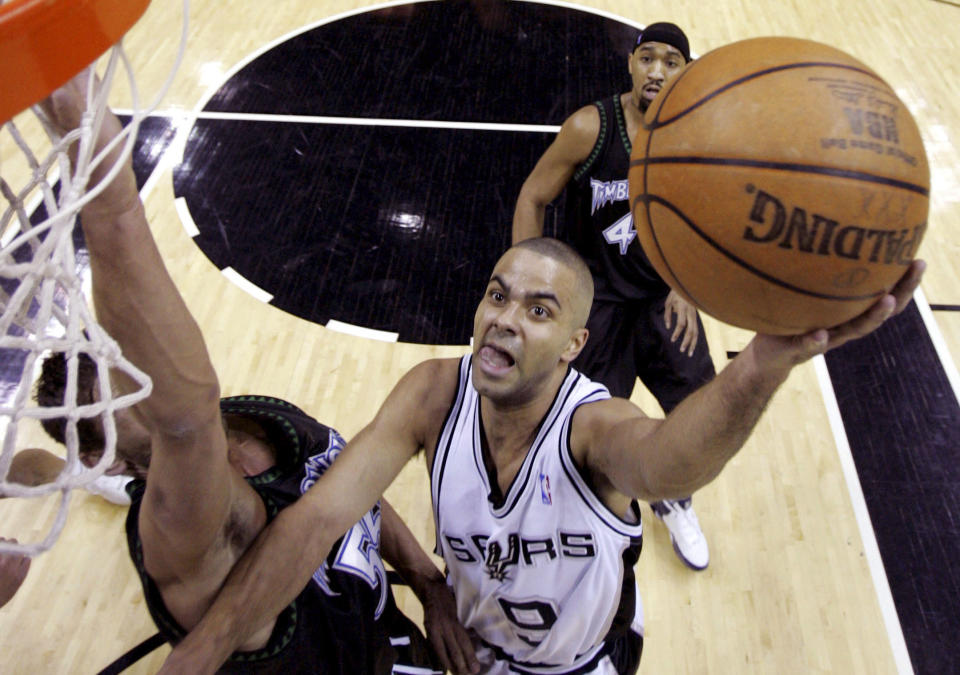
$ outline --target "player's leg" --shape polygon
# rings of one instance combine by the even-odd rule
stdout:
[[[63,458],[48,451],[38,448],[25,448],[13,457],[7,479],[23,485],[34,486],[54,482],[64,469],[66,462]],[[113,503],[121,505],[130,505],[130,498],[124,488],[132,479],[128,476],[115,472],[111,466],[103,475],[83,486],[87,491],[96,494]],[[114,466],[122,465],[122,462],[116,462]]]
[[[672,331],[667,329],[664,319],[664,297],[647,304],[637,314],[635,356],[638,367],[637,374],[658,401],[666,414],[690,394],[715,376],[715,370],[710,356],[702,322],[697,315],[698,339],[693,355],[689,356],[680,350],[681,339],[671,343]],[[709,563],[709,548],[692,505],[692,497],[651,503],[654,512],[668,527],[675,552],[688,567],[697,570],[705,569]]]
[[[573,367],[591,379],[605,385],[613,396],[629,399],[635,385],[636,371],[631,343],[632,322],[629,318],[624,304],[600,300],[594,302],[586,326],[589,332],[587,343],[578,357],[573,363]]]
[[[396,605],[391,593],[388,603],[381,620],[385,622],[389,635],[390,643],[396,652],[396,659],[392,671],[397,673],[410,672],[420,673],[427,675],[435,674],[440,675],[444,670],[428,641],[416,624],[404,614]]]
[[[638,670],[644,643],[644,614],[642,600],[635,581],[630,581],[629,586],[625,584],[623,592],[628,593],[631,588],[633,593],[632,599],[628,594],[621,602],[621,608],[626,603],[633,606],[633,615],[629,625],[621,634],[612,639],[606,660],[618,675],[634,675]]]
[[[635,356],[638,365],[637,374],[657,400],[666,414],[673,410],[678,404],[697,389],[714,378],[716,372],[710,355],[702,321],[697,314],[698,339],[693,355],[689,356],[680,350],[681,338],[671,343],[672,329],[667,329],[664,319],[664,297],[647,304],[637,312]]]

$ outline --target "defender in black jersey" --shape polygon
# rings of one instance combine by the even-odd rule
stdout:
[[[341,437],[287,402],[263,397],[220,398],[220,386],[201,333],[167,271],[153,239],[137,189],[130,157],[119,160],[116,147],[93,171],[90,184],[99,184],[118,161],[123,161],[115,178],[82,210],[81,219],[90,259],[95,310],[100,324],[117,343],[128,360],[152,379],[152,393],[134,407],[113,412],[114,427],[90,419],[93,434],[82,450],[93,457],[104,450],[97,440],[116,431],[117,456],[147,478],[132,490],[133,503],[127,523],[130,552],[140,574],[153,618],[164,636],[175,642],[199,621],[215,597],[267,524],[302,496],[327,471],[343,445]],[[394,565],[425,605],[425,623],[442,629],[443,638],[470,640],[456,621],[452,595],[439,571],[389,506],[372,499],[358,521],[340,527],[329,555],[318,560],[310,580],[288,580],[274,588],[279,595],[294,588],[290,601],[269,616],[262,615],[233,654],[227,669],[242,672],[367,673],[436,672],[421,633],[395,608],[380,553]],[[52,125],[64,136],[78,125],[86,102],[87,72],[55,92],[43,105]],[[100,389],[94,372],[64,376],[89,404]],[[121,130],[120,122],[108,110],[94,142],[100,153]],[[131,385],[125,378],[110,378],[119,397]]]
[[[420,630],[396,607],[379,550],[382,510],[380,502],[334,545],[326,561],[299,595],[279,616],[268,643],[259,649],[234,653],[220,671],[244,673],[315,673],[351,675],[356,673],[441,672]],[[245,479],[257,493],[266,507],[269,520],[300,497],[335,460],[345,443],[340,435],[286,401],[263,396],[244,396],[222,399],[219,406],[227,428],[259,429],[276,452],[276,465]],[[142,582],[149,611],[164,638],[175,644],[187,633],[171,614],[144,564],[139,528],[140,508],[146,483],[136,479],[128,488],[132,501],[126,524],[129,552]]]
[[[514,214],[513,243],[543,234],[544,208],[566,188],[565,237],[586,260],[594,278],[595,296],[587,328],[591,337],[573,365],[587,376],[606,385],[612,395],[629,399],[638,376],[668,414],[687,396],[714,377],[715,372],[696,309],[669,288],[653,268],[638,241],[630,210],[627,180],[633,137],[651,100],[690,61],[688,39],[673,23],[654,23],[642,31],[627,63],[633,86],[631,91],[617,94],[576,111],[567,120],[522,187]],[[709,551],[689,498],[652,503],[653,510],[668,526],[676,553],[690,567],[700,571],[708,565]]]

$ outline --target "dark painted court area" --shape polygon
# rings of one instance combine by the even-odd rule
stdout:
[[[574,109],[630,83],[625,65],[636,34],[636,28],[587,12],[527,2],[445,0],[407,5],[354,15],[299,34],[254,59],[214,95],[204,109],[212,112],[285,114],[519,124],[560,124]]]
[[[494,262],[508,245],[514,202],[523,182],[553,134],[495,129],[451,129],[251,120],[200,120],[189,137],[186,161],[175,171],[175,193],[185,198],[199,231],[196,243],[219,268],[230,267],[273,296],[273,305],[314,322],[338,321],[399,334],[399,340],[433,344],[467,344],[473,308],[461,299],[481,294]],[[225,83],[204,107],[204,112],[411,120],[415,123],[558,125],[579,106],[630,85],[625,65],[637,29],[593,14],[530,3],[446,2],[414,4],[351,16],[298,34],[258,56]],[[555,232],[555,213],[547,218]]]
[[[175,194],[186,199],[201,233],[195,241],[218,267],[230,267],[274,296],[273,305],[319,324],[334,319],[369,328],[399,333],[400,341],[434,344],[468,344],[474,306],[462,299],[481,295],[493,262],[509,244],[509,229],[518,188],[550,138],[544,133],[532,133],[208,120],[199,122],[190,139],[191,159],[176,172]]]
[[[960,655],[955,645],[960,619],[960,409],[915,304],[911,303],[907,310],[873,334],[826,355],[827,364],[904,634],[916,673],[960,673]]]

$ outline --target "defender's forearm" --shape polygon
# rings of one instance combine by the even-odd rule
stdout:
[[[401,518],[386,500],[382,498],[381,503],[383,517],[381,531],[381,555],[403,578],[422,603],[426,593],[426,587],[431,583],[445,583],[444,577]]]

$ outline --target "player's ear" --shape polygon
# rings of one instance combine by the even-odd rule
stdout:
[[[579,328],[574,331],[570,338],[566,347],[561,355],[561,361],[568,363],[574,361],[584,347],[587,341],[590,332],[585,328]]]

